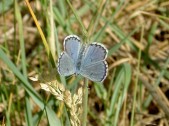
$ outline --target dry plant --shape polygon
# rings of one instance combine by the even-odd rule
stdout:
[[[80,126],[81,124],[81,117],[80,119],[82,112],[82,97],[83,93],[82,91],[82,87],[79,87],[76,93],[72,94],[68,89],[67,90],[63,84],[61,84],[56,80],[45,82],[42,81],[38,79],[37,75],[36,77],[29,77],[29,79],[35,82],[39,82],[39,83],[41,87],[41,89],[45,90],[45,91],[49,92],[53,95],[54,95],[57,100],[64,102],[67,107],[69,112],[70,112],[70,121],[72,126]]]

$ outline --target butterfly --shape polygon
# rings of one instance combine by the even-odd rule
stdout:
[[[57,67],[59,75],[68,76],[73,74],[78,75],[80,75],[79,74],[93,81],[98,82],[103,82],[107,75],[108,69],[108,65],[106,61],[105,60],[107,57],[108,51],[104,45],[99,43],[94,42],[88,45],[84,44],[82,44],[80,39],[78,36],[74,35],[68,35],[64,40],[64,50],[60,55],[59,59],[58,60],[58,67]]]

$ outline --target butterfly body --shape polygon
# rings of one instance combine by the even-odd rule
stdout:
[[[80,68],[81,70],[82,61],[85,59],[83,59],[86,49],[86,45],[82,45],[80,51],[79,50],[79,55],[77,61],[78,62],[74,64],[76,64],[76,69],[75,73],[78,74],[80,73]]]
[[[81,75],[93,81],[102,81],[106,78],[107,74],[108,68],[107,62],[105,60],[107,56],[107,50],[102,44],[96,43],[92,43],[88,45],[82,44],[80,43],[80,39],[78,36],[74,35],[70,35],[66,37],[64,41],[64,52],[62,52],[59,58],[58,63],[58,71],[61,75],[68,76],[73,74],[78,75],[80,74]]]

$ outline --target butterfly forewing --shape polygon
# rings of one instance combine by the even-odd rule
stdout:
[[[66,76],[68,76],[75,73],[75,69],[74,62],[70,56],[65,52],[62,52],[59,58],[58,63],[58,70],[59,74]]]
[[[76,62],[79,54],[81,44],[80,43],[80,38],[78,36],[74,35],[71,35],[67,36],[64,40],[64,51],[73,59],[74,63]]]
[[[82,64],[83,66],[87,66],[95,63],[101,61],[105,60],[105,59],[107,56],[107,49],[101,44],[97,43],[93,43],[91,44],[90,44],[86,50],[83,60]]]
[[[89,65],[81,69],[80,74],[85,77],[93,81],[100,82],[101,82],[106,78],[107,74],[107,70],[108,70],[107,68],[108,66],[106,61],[101,61],[94,64],[90,65]]]

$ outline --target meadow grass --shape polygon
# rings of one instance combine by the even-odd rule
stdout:
[[[169,41],[168,8],[169,4],[167,1],[153,0],[149,1],[129,0],[128,1],[122,0],[117,1],[107,0],[90,0],[73,1],[67,0],[58,0],[23,1],[11,0],[7,1],[3,0],[0,3],[0,66],[1,70],[0,79],[0,114],[1,119],[0,124],[8,126],[22,125],[33,126],[39,125],[44,126],[48,125],[55,126],[127,126],[160,125],[165,126],[169,126],[169,94]],[[64,77],[59,75],[57,71],[57,61],[59,56],[63,49],[63,39],[70,34],[75,34],[79,36],[84,43],[101,42],[109,49],[107,61],[109,66],[108,76],[103,83],[92,82],[85,78],[77,76]]]

